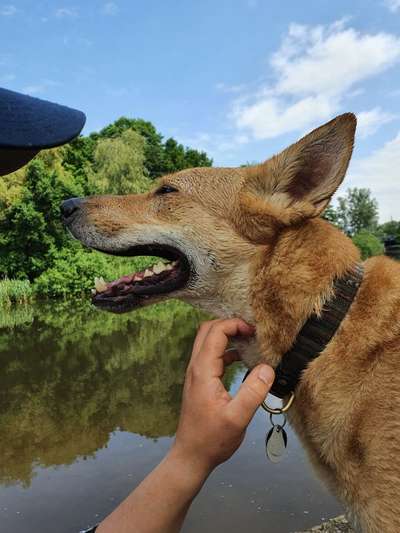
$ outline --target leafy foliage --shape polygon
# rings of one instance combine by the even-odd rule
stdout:
[[[152,123],[139,119],[130,119],[122,117],[102,130],[99,134],[94,134],[94,138],[115,138],[121,136],[126,130],[134,131],[141,135],[145,140],[144,153],[145,157],[144,164],[150,178],[153,179],[165,174],[192,167],[211,166],[212,162],[205,152],[200,152],[193,149],[184,147],[171,137],[163,144],[163,137],[156,129]]]
[[[384,253],[384,248],[383,244],[376,235],[364,229],[354,235],[352,239],[354,243],[360,249],[362,258],[364,260],[372,256],[380,255]]]
[[[165,143],[164,156],[164,173],[170,173],[187,168],[196,167],[211,166],[211,161],[204,152],[199,152],[190,148],[186,148],[181,144],[177,143],[173,138],[169,138]]]
[[[321,217],[335,225],[338,225],[338,215],[335,208],[330,204],[329,204],[323,213]]]
[[[99,194],[135,194],[143,192],[147,190],[151,184],[150,180],[146,177],[147,172],[144,166],[145,156],[144,154],[145,144],[144,138],[135,131],[129,129],[122,132],[119,137],[100,139],[96,147],[94,154],[94,162],[95,174],[92,173],[93,189],[97,188]]]
[[[367,230],[371,232],[376,231],[378,224],[378,205],[376,199],[371,197],[371,190],[364,188],[347,189],[346,197],[338,197],[338,206],[336,210],[336,219],[335,223],[347,234],[352,236],[358,233],[362,230]]]
[[[378,229],[379,233],[379,234],[383,239],[387,238],[391,238],[400,242],[400,221],[399,221],[392,220],[387,222],[380,225]]]
[[[28,303],[31,299],[33,291],[32,286],[28,280],[12,280],[7,279],[0,281],[0,308],[6,306],[10,306],[15,303],[19,304],[23,304]]]
[[[21,196],[5,210],[3,217],[0,221],[0,271],[11,278],[27,278],[32,280],[43,272],[53,263],[55,251],[69,244],[67,235],[60,221],[59,207],[62,200],[69,196],[79,196],[81,189],[70,177],[59,170],[50,168],[46,162],[39,158],[31,163],[27,168],[26,174]]]
[[[145,166],[151,178],[156,178],[163,174],[163,168],[164,148],[162,142],[162,135],[158,132],[152,123],[141,119],[130,119],[125,117],[121,117],[112,124],[103,129],[98,135],[94,133],[93,138],[115,138],[122,135],[123,132],[130,130],[138,133],[145,141]]]
[[[162,174],[194,166],[210,166],[212,162],[205,153],[184,147],[171,138],[164,144],[162,136],[150,122],[122,117],[98,133],[76,139],[66,146],[41,152],[27,167],[0,179],[0,276],[16,279],[36,280],[35,293],[53,297],[82,293],[92,285],[94,275],[110,278],[119,277],[121,262],[90,252],[71,240],[60,221],[60,204],[65,198],[93,194],[122,194],[144,192],[151,184],[151,180]],[[124,274],[135,270],[140,261],[136,260]]]
[[[196,329],[203,315],[187,306],[173,301],[123,316],[101,313],[84,304],[73,305],[69,302],[59,302],[30,308],[31,316],[21,317],[21,324],[10,329],[0,329],[0,349],[2,353],[2,371],[0,375],[0,439],[2,443],[2,452],[0,456],[0,480],[2,484],[20,483],[29,486],[37,466],[69,464],[81,457],[93,456],[97,450],[106,446],[111,432],[120,429],[154,438],[173,435],[176,428],[185,371]],[[230,372],[227,384],[234,376]]]
[[[107,268],[107,262],[106,257],[98,253],[83,251],[79,245],[68,248],[63,248],[54,253],[52,266],[43,272],[35,281],[35,289],[36,293],[49,297],[62,297],[74,295],[82,295],[89,292],[94,285],[94,278],[104,275]]]
[[[348,189],[346,197],[339,197],[337,209],[330,204],[323,214],[324,218],[344,231],[351,237],[355,245],[360,249],[361,255],[364,260],[372,256],[384,254],[384,247],[383,242],[387,239],[400,242],[400,222],[391,220],[378,226],[378,205],[376,199],[372,198],[370,189]]]

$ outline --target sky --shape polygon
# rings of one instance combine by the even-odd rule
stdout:
[[[151,121],[165,137],[172,136],[184,144],[207,152],[218,166],[231,166],[262,161],[283,149],[309,131],[343,112],[352,111],[358,115],[358,127],[354,155],[339,195],[349,187],[369,187],[379,203],[381,221],[400,218],[400,0],[281,0],[277,2],[265,0],[87,0],[83,2],[27,0],[4,2],[0,0],[0,86],[74,107],[87,113],[85,134],[98,130],[121,116],[140,117]]]

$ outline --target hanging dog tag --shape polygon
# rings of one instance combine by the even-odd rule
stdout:
[[[274,463],[279,463],[285,451],[287,444],[287,436],[286,432],[282,426],[278,425],[273,425],[266,437],[266,454],[269,459]]]

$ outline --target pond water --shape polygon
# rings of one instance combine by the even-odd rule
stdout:
[[[98,521],[115,507],[161,459],[169,448],[177,424],[184,374],[196,329],[202,317],[193,309],[174,302],[125,315],[113,315],[97,311],[86,304],[75,305],[65,302],[49,305],[0,310],[0,533],[74,533]],[[303,529],[341,512],[341,508],[316,479],[294,434],[289,430],[288,451],[282,463],[275,465],[265,459],[264,445],[267,418],[260,408],[250,426],[243,444],[233,458],[213,473],[190,510],[183,531],[189,533],[229,531],[233,533],[246,531],[280,533]],[[239,365],[229,368],[225,384],[233,391],[240,385],[244,370]]]

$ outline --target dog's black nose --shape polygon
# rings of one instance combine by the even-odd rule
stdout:
[[[61,210],[62,216],[66,219],[70,218],[76,211],[78,211],[81,206],[83,202],[83,198],[70,198],[62,203],[60,208]]]

